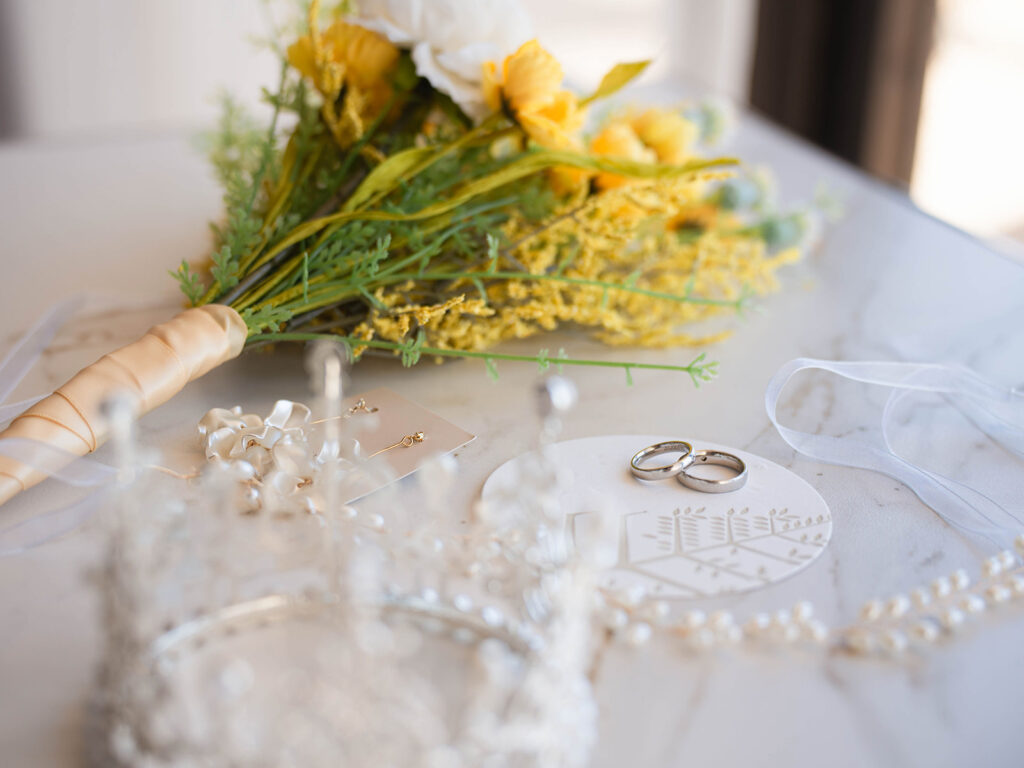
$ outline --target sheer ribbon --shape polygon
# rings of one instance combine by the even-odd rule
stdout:
[[[66,534],[80,526],[95,512],[102,496],[94,491],[113,482],[117,474],[115,468],[93,458],[82,458],[42,442],[21,438],[0,438],[0,455],[14,459],[48,474],[53,478],[73,487],[92,489],[87,495],[70,504],[31,517],[18,523],[0,528],[0,557],[22,553]],[[55,304],[14,346],[0,364],[0,427],[4,426],[30,406],[46,397],[49,393],[8,404],[4,402],[35,364],[63,326],[90,301],[84,294]]]
[[[976,428],[1020,459],[1024,456],[1024,393],[1020,388],[1006,389],[965,368],[931,364],[892,362],[845,362],[798,358],[784,365],[769,382],[765,395],[766,413],[782,438],[799,453],[826,463],[868,469],[885,474],[903,483],[947,522],[968,533],[984,537],[1005,548],[1024,527],[1019,513],[1007,509],[979,489],[925,468],[898,454],[893,448],[897,406],[910,395],[925,393],[940,396],[969,420]],[[852,381],[889,388],[891,392],[881,415],[880,440],[875,443],[855,437],[836,437],[799,431],[779,424],[777,412],[780,396],[789,380],[803,370],[822,370]]]

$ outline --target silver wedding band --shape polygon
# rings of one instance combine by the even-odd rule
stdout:
[[[681,484],[691,489],[706,493],[723,493],[735,491],[743,487],[747,480],[748,474],[745,464],[739,457],[723,451],[713,450],[698,450],[693,453],[693,460],[675,477]],[[700,477],[690,474],[689,469],[702,464],[708,464],[722,466],[735,470],[736,474],[732,477],[721,479],[710,479]]]
[[[745,464],[739,457],[724,451],[709,449],[694,451],[690,443],[680,440],[658,443],[644,448],[632,456],[630,463],[630,468],[633,475],[641,480],[661,480],[674,477],[683,485],[693,490],[708,493],[723,493],[735,491],[743,487],[747,481],[748,473]],[[691,468],[701,464],[708,464],[727,467],[735,471],[735,476],[722,479],[712,479],[700,477],[690,473]],[[672,452],[681,452],[680,456],[673,464],[651,467],[641,467],[641,463],[650,457]]]
[[[633,475],[639,479],[646,480],[661,480],[679,475],[693,460],[693,449],[691,445],[683,440],[662,442],[646,447],[634,455],[630,462],[630,468]],[[640,467],[641,462],[648,458],[671,452],[681,452],[681,456],[673,464],[653,467]]]

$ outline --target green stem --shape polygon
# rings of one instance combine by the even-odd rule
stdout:
[[[438,348],[424,346],[417,348],[420,354],[430,356],[456,357],[497,361],[530,362],[541,364],[586,366],[625,369],[663,370],[688,373],[692,376],[701,374],[714,363],[692,363],[686,366],[622,361],[594,360],[570,358],[554,358],[538,355],[521,355]],[[247,343],[330,340],[355,347],[364,347],[400,351],[407,348],[408,344],[374,339],[364,340],[338,334],[322,333],[282,332],[256,334],[249,337]]]

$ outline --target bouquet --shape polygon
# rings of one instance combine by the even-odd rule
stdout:
[[[586,329],[606,344],[660,347],[705,343],[721,336],[698,336],[686,326],[715,314],[741,311],[751,296],[774,288],[777,268],[795,258],[803,219],[771,213],[762,183],[738,173],[735,159],[701,156],[721,128],[720,113],[704,105],[589,112],[644,71],[648,62],[617,64],[584,96],[565,87],[559,62],[529,35],[524,12],[513,0],[370,0],[323,9],[312,0],[302,32],[281,51],[281,76],[275,90],[264,93],[273,113],[268,126],[260,126],[229,101],[209,152],[223,187],[226,215],[213,229],[216,244],[207,263],[197,269],[184,260],[175,274],[191,308],[85,370],[16,419],[0,437],[27,438],[76,456],[93,451],[107,435],[99,407],[115,388],[132,391],[143,413],[167,400],[190,381],[253,345],[330,338],[343,345],[353,361],[370,351],[398,356],[406,367],[426,358],[479,358],[495,377],[499,361],[616,367],[626,371],[648,368],[686,371],[696,385],[714,376],[716,364],[699,355],[686,365],[576,359],[563,350],[525,355],[497,353],[494,346],[568,325]],[[0,457],[0,503],[45,476],[28,464]]]

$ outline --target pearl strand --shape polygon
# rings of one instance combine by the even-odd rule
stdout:
[[[695,652],[740,645],[766,648],[803,647],[836,650],[860,656],[900,657],[911,649],[922,649],[957,634],[968,622],[1012,600],[1024,600],[1024,533],[1013,542],[1017,553],[1005,550],[983,560],[978,581],[974,583],[965,569],[959,568],[926,584],[884,599],[869,599],[861,607],[857,623],[831,629],[815,617],[812,604],[806,600],[772,613],[756,613],[741,624],[730,611],[719,610],[708,615],[702,610],[688,610],[674,617],[667,602],[649,599],[639,586],[601,593],[598,615],[606,631],[635,648],[650,641],[655,627],[681,640],[684,647]]]

